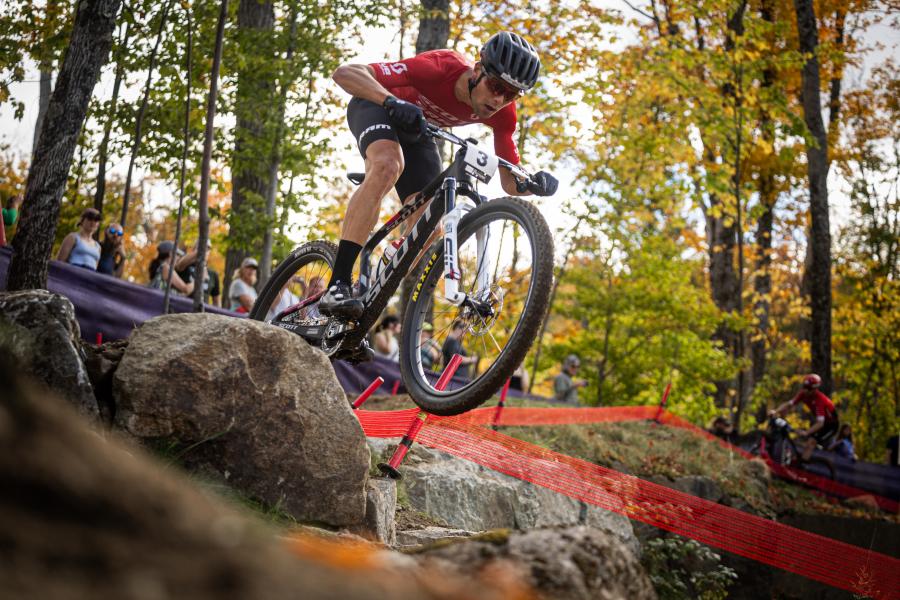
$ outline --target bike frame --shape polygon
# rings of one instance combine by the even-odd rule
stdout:
[[[339,330],[318,326],[302,327],[294,325],[290,328],[306,338],[341,337],[343,347],[354,348],[374,325],[390,298],[413,267],[413,263],[442,219],[444,226],[444,295],[449,302],[459,306],[472,299],[459,289],[460,274],[457,251],[458,223],[471,209],[488,200],[478,193],[476,180],[488,182],[493,174],[484,172],[500,167],[507,169],[520,181],[528,180],[531,176],[520,167],[493,155],[478,150],[474,139],[464,140],[429,123],[426,134],[460,146],[451,165],[433,180],[368,239],[361,252],[358,296],[363,298],[364,312],[358,323],[342,323]],[[424,213],[413,225],[389,262],[373,278],[371,262],[373,251],[388,235],[424,206]],[[490,271],[479,266],[491,263],[488,254],[488,234],[480,229],[476,234],[478,273],[478,290],[487,291],[490,281]],[[316,296],[289,308],[277,316],[277,320],[316,301]],[[438,255],[432,255],[430,261],[435,261]],[[424,275],[418,286],[424,284]]]

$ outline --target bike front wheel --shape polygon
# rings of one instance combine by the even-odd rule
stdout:
[[[457,306],[446,299],[439,284],[443,275],[444,243],[435,244],[424,256],[404,317],[400,361],[401,374],[410,396],[419,407],[433,415],[455,415],[479,406],[497,392],[523,362],[547,312],[553,274],[553,241],[548,225],[536,207],[520,199],[508,197],[484,203],[475,208],[460,221],[457,237],[457,253],[460,273],[459,289],[474,301]],[[463,356],[463,362],[457,372],[461,377],[443,391],[436,389],[437,378],[455,353]]]

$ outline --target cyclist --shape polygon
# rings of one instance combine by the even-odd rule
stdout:
[[[334,81],[352,96],[347,112],[348,123],[365,163],[365,179],[352,196],[344,220],[337,254],[328,290],[318,303],[322,314],[354,319],[361,315],[364,303],[352,294],[352,269],[361,250],[376,223],[383,198],[394,186],[404,204],[442,172],[440,155],[433,139],[423,136],[427,119],[444,128],[482,122],[493,129],[495,154],[515,164],[520,162],[513,136],[517,122],[515,100],[536,85],[540,69],[540,60],[533,46],[515,33],[501,32],[491,37],[481,49],[479,61],[474,63],[453,50],[434,50],[397,62],[341,65],[333,74]],[[523,190],[509,172],[500,170],[502,190],[511,195],[553,195],[559,183],[548,173],[538,172]]]
[[[838,432],[838,418],[836,409],[830,399],[817,389],[821,383],[821,378],[815,374],[809,374],[803,378],[803,389],[799,392],[789,401],[770,412],[770,414],[782,416],[792,407],[801,401],[815,417],[815,422],[807,429],[799,434],[807,436],[806,445],[802,454],[804,460],[808,460],[817,443],[827,448],[830,440]]]

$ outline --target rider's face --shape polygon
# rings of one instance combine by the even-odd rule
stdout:
[[[481,79],[473,90],[471,95],[473,112],[480,118],[487,119],[508,104],[514,102],[520,95],[518,91],[501,80],[486,74],[482,77],[483,71],[481,65],[477,64],[475,68],[475,77]]]

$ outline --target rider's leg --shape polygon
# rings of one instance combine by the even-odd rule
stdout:
[[[397,191],[404,204],[413,200],[415,196],[442,172],[442,160],[434,140],[430,138],[422,138],[414,142],[403,144],[403,152],[408,168],[404,170],[396,185]],[[441,221],[430,236],[409,270],[413,271],[421,258],[430,247],[443,233],[443,227]],[[404,223],[401,230],[403,236],[408,235],[413,226],[424,213],[428,205],[424,205],[415,211]]]
[[[363,183],[352,196],[342,228],[342,236],[328,289],[319,302],[319,310],[326,316],[338,316],[344,318],[358,318],[364,309],[362,301],[353,297],[351,289],[352,270],[363,245],[377,220],[382,199],[398,179],[404,163],[398,137],[392,126],[384,108],[374,103],[354,97],[349,104],[347,114],[348,124],[356,139],[359,150],[366,161],[366,176]]]
[[[353,267],[361,249],[378,220],[382,200],[395,184],[403,169],[403,156],[399,143],[389,140],[376,140],[367,146],[365,165],[365,179],[351,197],[343,223],[340,243],[330,285],[340,282],[350,284]]]

